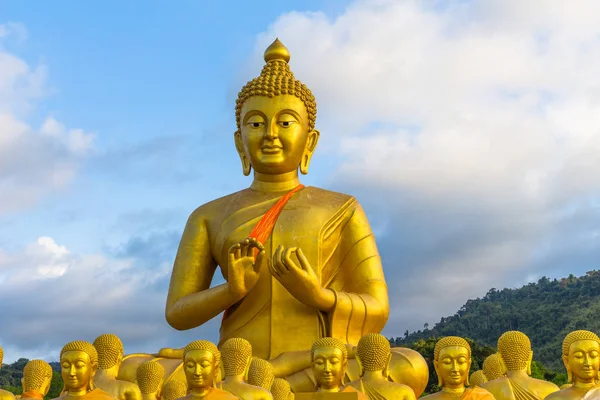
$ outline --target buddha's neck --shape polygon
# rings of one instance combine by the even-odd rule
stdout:
[[[573,386],[577,388],[588,389],[589,389],[595,386],[596,384],[595,380],[592,377],[592,379],[584,381],[582,381],[578,380],[574,382]]]
[[[362,378],[368,381],[379,380],[383,379],[383,375],[382,371],[364,371],[363,374]]]
[[[255,172],[254,175],[254,179],[250,187],[251,189],[263,192],[284,192],[292,190],[300,184],[297,170],[287,173],[274,175]]]
[[[212,389],[210,386],[209,387],[197,388],[192,389],[191,392],[192,397],[204,398],[209,394]]]
[[[67,397],[80,397],[85,395],[90,391],[86,388],[84,389],[78,389],[74,390],[72,389],[68,390]]]
[[[512,379],[517,378],[529,378],[529,375],[528,375],[526,370],[515,370],[513,371],[507,371],[507,377]]]
[[[320,392],[332,393],[336,393],[341,391],[341,386],[335,386],[331,388],[326,388],[321,386],[318,390]]]
[[[457,387],[452,387],[444,386],[442,389],[443,392],[455,396],[460,396],[464,393],[466,389],[464,385],[461,385]]]
[[[96,380],[106,380],[104,381],[112,380],[116,380],[116,378],[118,374],[118,367],[112,367],[114,368],[104,369],[102,370],[98,369],[94,378]]]

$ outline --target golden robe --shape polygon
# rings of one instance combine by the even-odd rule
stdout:
[[[558,386],[553,383],[529,377],[525,380],[512,379],[508,377],[502,377],[483,384],[481,387],[493,394],[496,400],[544,400],[549,394],[559,390]]]
[[[263,270],[255,287],[238,303],[229,309],[221,324],[219,346],[229,338],[242,337],[253,345],[253,355],[265,359],[272,359],[283,353],[310,349],[314,341],[325,336],[335,337],[347,343],[356,344],[363,335],[373,332],[379,333],[387,321],[389,308],[386,283],[374,237],[363,209],[353,197],[313,187],[306,187],[293,195],[283,209],[265,245],[266,255],[270,259],[278,246],[301,248],[320,280],[323,287],[333,290],[337,298],[332,312],[325,313],[305,305],[293,297],[267,270]],[[248,189],[214,201],[224,215],[216,231],[211,234],[211,249],[215,264],[220,265],[223,276],[227,278],[228,251],[230,247],[247,237],[261,218],[280,198],[267,196],[261,201],[248,201]],[[184,234],[180,246],[191,248],[195,239]],[[194,224],[194,213],[187,224]]]
[[[106,392],[100,389],[96,388],[82,396],[76,398],[79,400],[114,400],[116,399]],[[56,400],[68,400],[69,398],[68,393],[67,393],[55,399]]]
[[[212,388],[208,394],[203,399],[210,400],[238,400],[238,397],[228,392],[218,388]],[[195,398],[191,393],[185,397],[184,397],[179,400],[190,400]]]
[[[472,388],[466,388],[464,392],[458,399],[459,400],[495,400],[494,396],[488,391],[479,387],[474,387]],[[451,394],[447,393],[443,391],[438,392],[424,397],[421,399],[434,400],[457,400],[457,398]]]
[[[0,400],[15,400],[16,398],[13,393],[10,392],[2,389],[0,389]]]

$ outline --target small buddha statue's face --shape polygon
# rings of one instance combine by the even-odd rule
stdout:
[[[191,350],[186,353],[184,357],[185,375],[190,389],[204,389],[214,385],[215,377],[218,371],[219,366],[215,364],[215,358],[211,351],[203,350]]]
[[[464,385],[467,380],[471,364],[471,359],[469,355],[469,351],[463,346],[448,346],[441,349],[439,353],[438,359],[434,364],[436,372],[442,383],[442,386],[450,388],[459,388]]]
[[[600,351],[600,346],[596,340],[578,340],[570,344],[568,356],[563,359],[565,366],[570,372],[573,382],[592,382],[597,379],[600,366],[600,359],[599,355]]]
[[[343,380],[347,364],[347,361],[342,351],[335,347],[323,347],[315,349],[312,364],[312,369],[320,389],[325,390],[339,390]]]
[[[248,157],[251,165],[256,172],[273,175],[287,173],[297,170],[302,160],[309,161],[318,139],[318,131],[309,132],[309,117],[304,103],[296,96],[286,94],[272,97],[262,96],[253,96],[244,101],[241,111],[241,142],[243,149],[239,148],[238,137],[235,141],[239,151],[244,151]]]
[[[61,357],[61,374],[66,390],[72,392],[85,391],[90,387],[90,383],[95,374],[97,366],[92,363],[89,355],[83,351],[65,351]]]

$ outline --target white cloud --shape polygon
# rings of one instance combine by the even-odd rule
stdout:
[[[390,285],[393,308],[388,333],[399,334],[407,327],[414,329],[456,311],[468,298],[484,295],[489,288],[522,283],[533,276],[591,270],[590,261],[582,256],[600,245],[592,227],[571,222],[598,217],[598,209],[591,205],[600,195],[600,65],[600,3],[594,0],[582,0],[574,7],[559,0],[535,0],[449,1],[445,7],[434,7],[434,2],[411,0],[356,1],[341,15],[333,19],[321,13],[291,13],[280,16],[257,41],[254,59],[247,72],[250,77],[257,73],[265,47],[277,36],[290,49],[292,71],[314,91],[319,107],[317,126],[321,131],[323,150],[343,160],[330,180],[338,188],[354,192],[390,219],[379,241]],[[580,264],[565,263],[565,259],[577,256]]]
[[[2,40],[25,40],[27,35],[23,25],[15,23],[0,24],[0,194],[0,215],[30,206],[45,195],[63,187],[69,183],[77,172],[78,167],[91,148],[94,136],[80,129],[68,129],[50,115],[40,128],[35,128],[29,120],[31,112],[48,92],[46,84],[46,69],[44,65],[30,66],[26,61],[2,48]]]

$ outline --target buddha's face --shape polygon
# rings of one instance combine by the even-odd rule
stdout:
[[[319,388],[326,390],[338,389],[341,386],[344,375],[346,369],[347,361],[341,350],[335,347],[323,347],[321,348],[315,349],[313,358],[312,367],[313,372],[318,383]]]
[[[247,99],[243,104],[241,112],[241,138],[236,138],[236,145],[239,145],[238,140],[241,140],[243,151],[248,158],[252,167],[257,172],[267,174],[281,174],[296,171],[303,158],[308,157],[308,161],[316,145],[318,135],[317,131],[309,132],[309,123],[307,110],[302,100],[292,95],[279,95],[272,98],[265,96],[254,96]],[[238,146],[238,151],[242,150]]]
[[[87,389],[96,371],[96,366],[92,364],[90,357],[85,351],[65,351],[61,357],[61,375],[67,391],[82,391]]]
[[[460,346],[448,346],[441,349],[439,355],[438,360],[435,364],[435,368],[443,386],[450,388],[458,388],[464,385],[468,378],[471,362],[468,350],[464,347]]]
[[[184,357],[185,375],[190,389],[201,389],[209,387],[213,385],[218,368],[215,364],[215,358],[211,351],[204,350],[191,350],[186,353]]]
[[[572,343],[569,348],[569,353],[565,361],[565,365],[571,373],[574,382],[592,382],[597,378],[600,365],[600,357],[599,359],[600,345],[595,340],[579,340]]]

